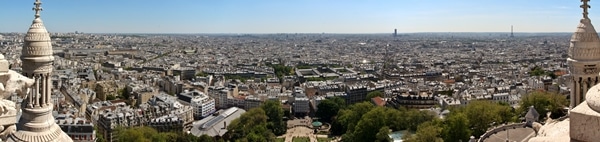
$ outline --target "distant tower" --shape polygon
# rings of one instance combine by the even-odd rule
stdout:
[[[394,29],[394,35],[392,36],[397,37],[397,29]]]
[[[54,57],[49,34],[40,18],[40,12],[42,9],[40,0],[36,0],[34,4],[35,17],[24,39],[24,43],[21,57],[22,63],[23,75],[27,77],[35,80],[35,84],[30,89],[23,101],[21,108],[22,114],[17,125],[17,131],[10,135],[7,141],[21,141],[34,142],[38,141],[51,142],[72,142],[71,138],[67,135],[61,129],[56,123],[52,115],[53,105],[51,99],[51,75],[53,68]]]
[[[511,25],[511,35],[510,36],[511,38],[514,37],[513,30],[513,25]]]
[[[568,50],[568,56],[567,61],[571,77],[571,82],[570,107],[572,108],[584,101],[585,95],[590,88],[598,83],[599,80],[598,76],[600,64],[600,40],[596,31],[588,17],[588,7],[589,9],[588,0],[582,0],[583,16],[576,30],[573,34],[570,41],[570,46]]]

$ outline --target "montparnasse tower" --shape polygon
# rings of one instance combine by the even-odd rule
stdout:
[[[35,17],[24,39],[24,43],[21,57],[22,63],[23,75],[27,77],[35,80],[35,84],[31,88],[23,102],[21,107],[22,111],[22,115],[17,125],[17,131],[9,136],[8,141],[20,141],[35,142],[39,141],[50,142],[72,142],[72,139],[62,131],[60,127],[55,123],[55,119],[52,115],[53,106],[51,102],[51,75],[53,68],[53,63],[54,59],[50,35],[46,29],[40,17],[40,13],[42,9],[40,0],[36,0],[34,4]]]
[[[570,68],[571,80],[570,108],[572,108],[584,101],[586,92],[600,81],[598,77],[600,64],[600,39],[588,16],[588,9],[591,8],[588,4],[589,0],[580,0],[584,3],[580,6],[583,10],[583,17],[572,36],[570,42],[570,46],[568,50],[568,55],[567,62]]]

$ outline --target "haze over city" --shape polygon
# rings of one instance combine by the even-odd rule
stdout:
[[[453,1],[437,0],[383,0],[375,1],[341,0],[322,1],[316,0],[288,1],[263,0],[244,1],[240,0],[222,1],[186,0],[166,1],[152,0],[144,1],[100,0],[88,1],[62,0],[51,1],[44,5],[45,21],[50,32],[71,32],[78,31],[90,33],[324,33],[388,33],[397,28],[399,33],[426,32],[509,32],[511,24],[515,26],[515,32],[571,32],[579,17],[578,2],[561,0],[503,0],[481,2],[470,0],[457,0]],[[23,32],[24,25],[30,24],[31,10],[22,7],[31,7],[31,1],[15,0],[0,1],[0,20],[0,32]],[[591,8],[590,13],[590,19],[600,19],[598,12]]]

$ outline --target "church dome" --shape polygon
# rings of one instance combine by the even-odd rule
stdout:
[[[579,60],[600,60],[600,40],[596,31],[589,18],[586,17],[580,20],[580,24],[578,25],[576,30],[573,34],[571,38],[569,50],[568,54],[570,59]]]
[[[21,59],[25,61],[45,62],[49,62],[54,60],[51,40],[50,35],[46,29],[44,25],[42,20],[37,16],[36,16],[31,25],[24,39],[25,42],[22,50],[22,54]]]

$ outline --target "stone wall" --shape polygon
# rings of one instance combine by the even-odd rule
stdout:
[[[596,141],[600,140],[600,113],[593,110],[589,107],[587,101],[584,101],[572,110],[570,114],[570,134],[571,140],[578,141]]]
[[[486,139],[490,137],[490,136],[499,132],[504,131],[508,129],[512,129],[521,128],[525,127],[525,123],[512,123],[510,124],[505,124],[498,126],[495,127],[489,130],[480,137],[477,141],[478,142],[482,142]]]

